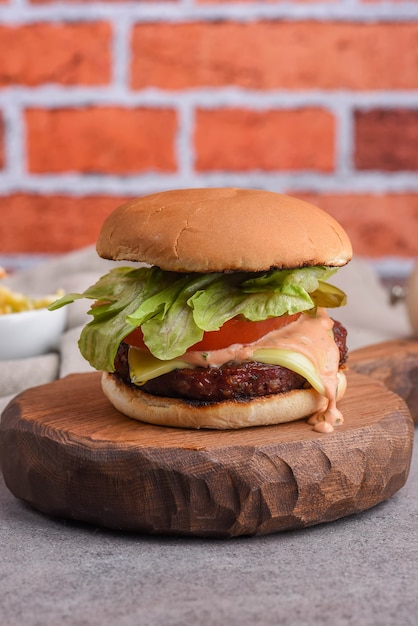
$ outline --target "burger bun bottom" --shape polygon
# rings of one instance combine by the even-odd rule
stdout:
[[[139,421],[155,425],[194,429],[216,429],[221,430],[270,425],[295,421],[325,409],[327,402],[325,398],[311,388],[293,390],[289,392],[260,397],[246,401],[230,400],[212,404],[197,404],[180,399],[154,396],[142,391],[139,387],[128,386],[113,374],[102,373],[102,388],[105,395],[116,409],[127,416]],[[346,390],[346,376],[340,369],[338,376],[338,384],[337,401],[342,398]]]

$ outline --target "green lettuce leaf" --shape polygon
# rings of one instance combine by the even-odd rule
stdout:
[[[98,370],[114,371],[114,361],[119,344],[134,328],[141,327],[145,343],[152,354],[163,361],[179,357],[190,347],[202,339],[203,333],[217,330],[227,321],[237,316],[241,316],[250,321],[260,321],[268,318],[305,311],[314,311],[317,306],[328,308],[345,305],[345,294],[337,288],[325,282],[336,270],[318,266],[291,270],[278,270],[257,274],[240,272],[203,274],[182,274],[164,271],[156,267],[135,269],[128,267],[115,268],[81,294],[68,294],[48,307],[54,309],[68,304],[80,298],[87,298],[95,301],[89,312],[93,319],[84,327],[79,340],[80,351],[90,364]]]
[[[177,280],[178,274],[171,272],[165,272],[156,267],[134,269],[127,267],[120,267],[112,270],[96,283],[81,294],[72,293],[64,296],[51,305],[49,309],[54,310],[81,298],[91,299],[100,303],[91,307],[89,313],[94,318],[82,330],[79,341],[80,352],[89,363],[98,370],[107,371],[114,371],[114,361],[119,344],[137,325],[132,324],[128,321],[129,315],[137,309],[143,301],[151,297]]]
[[[196,324],[201,328],[207,331],[217,330],[228,320],[239,315],[250,321],[260,321],[272,317],[276,317],[286,314],[292,314],[311,309],[315,307],[315,303],[306,289],[296,281],[292,282],[287,271],[274,271],[256,278],[248,279],[248,274],[238,274],[222,275],[203,291],[198,292],[187,302],[193,309],[193,313]],[[315,291],[319,287],[318,280],[313,281],[309,278],[309,283]]]
[[[175,358],[184,353],[189,347],[202,339],[204,330],[195,323],[193,309],[188,306],[188,301],[197,290],[204,290],[206,285],[214,281],[217,275],[213,274],[191,275],[187,274],[177,279],[175,283],[151,297],[143,301],[140,305],[127,319],[134,326],[140,326],[144,337],[144,341],[151,353],[161,359],[170,359]]]

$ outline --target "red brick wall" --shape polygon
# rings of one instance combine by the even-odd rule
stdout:
[[[418,255],[418,2],[358,0],[242,1],[229,0],[109,1],[0,0],[0,255],[21,254],[61,253],[94,243],[103,218],[124,199],[163,189],[192,186],[253,186],[284,192],[310,199],[337,217],[349,232],[357,254],[371,257],[409,259]]]

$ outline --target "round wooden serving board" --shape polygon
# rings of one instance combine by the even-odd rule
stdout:
[[[100,391],[100,373],[78,374],[24,392],[10,403],[3,413],[0,428],[0,457],[6,484],[14,495],[46,514],[116,529],[154,533],[223,537],[264,534],[326,522],[365,510],[390,497],[404,485],[408,474],[412,449],[413,423],[404,401],[376,380],[354,372],[348,375],[349,389],[340,406],[346,419],[333,434],[316,434],[305,420],[277,426],[256,427],[234,431],[185,430],[147,425],[127,418],[114,409]]]
[[[379,381],[404,399],[415,423],[418,424],[418,344],[417,340],[398,339],[367,346],[350,352],[349,361],[350,369],[369,376]]]

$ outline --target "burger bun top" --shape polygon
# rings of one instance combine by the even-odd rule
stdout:
[[[326,212],[306,202],[289,196],[262,190],[226,188],[207,188],[203,189],[182,189],[157,193],[133,200],[117,208],[104,222],[97,243],[97,252],[101,257],[118,261],[136,261],[158,266],[165,270],[183,272],[260,271],[321,265],[338,267],[346,264],[352,257],[351,243],[344,229]]]

